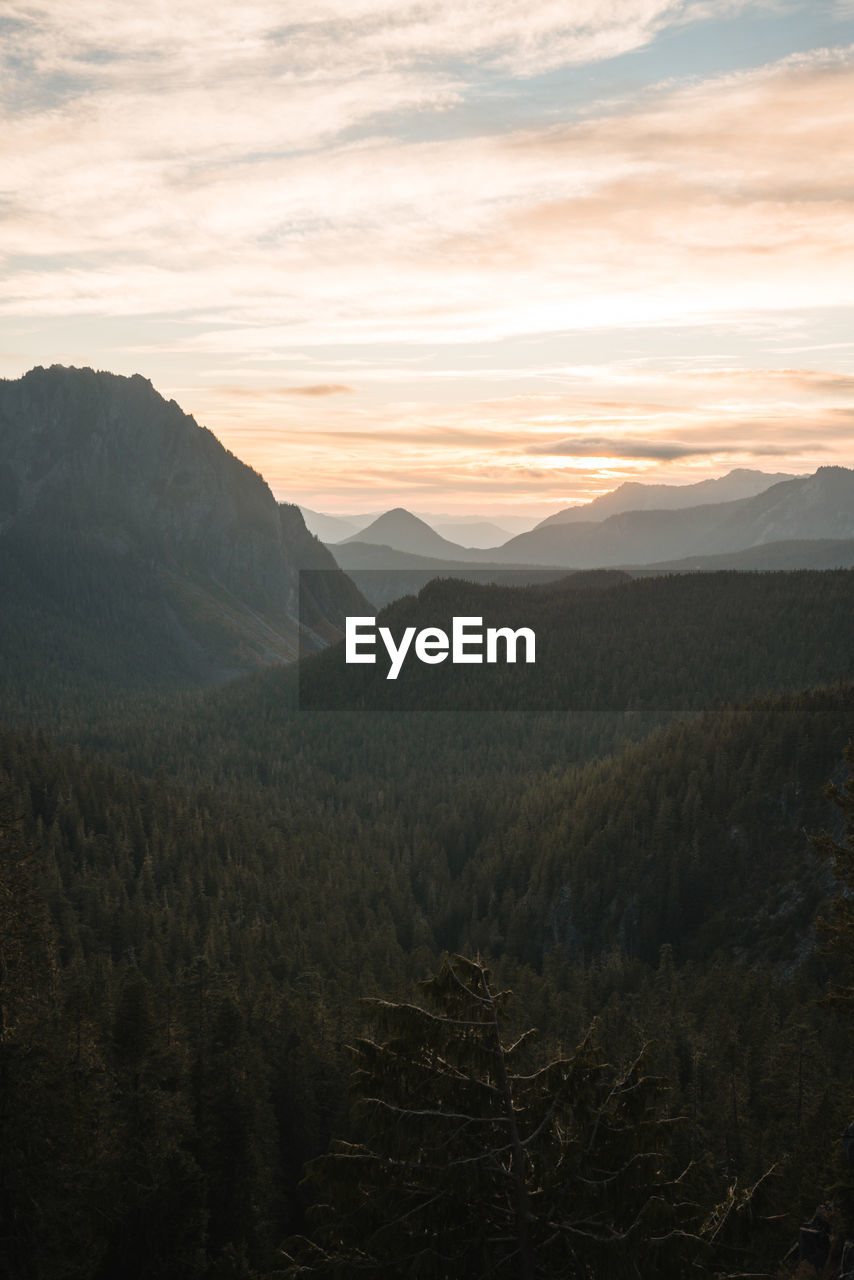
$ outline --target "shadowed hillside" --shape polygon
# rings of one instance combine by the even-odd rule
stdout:
[[[35,369],[17,381],[0,383],[0,567],[5,588],[0,637],[5,687],[13,699],[34,687],[71,680],[79,691],[90,681],[98,686],[215,681],[262,664],[293,659],[298,649],[298,569],[328,568],[323,598],[307,602],[305,645],[318,647],[337,635],[348,607],[362,607],[361,597],[319,542],[308,534],[298,508],[277,503],[263,479],[229,452],[174,403],[165,401],[145,379],[56,367]]]

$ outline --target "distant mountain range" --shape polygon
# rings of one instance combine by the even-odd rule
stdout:
[[[431,527],[443,537],[453,542],[464,543],[467,547],[486,549],[498,545],[509,537],[533,527],[534,521],[517,519],[510,517],[500,523],[489,521],[461,520],[457,521],[427,520]]]
[[[637,510],[620,512],[600,521],[546,524],[510,540],[501,549],[501,560],[526,563],[557,564],[576,568],[639,565],[697,556],[724,555],[783,540],[842,539],[854,537],[854,471],[839,467],[822,467],[813,475],[779,482],[751,497],[672,510]]]
[[[451,542],[464,543],[467,547],[488,548],[499,544],[509,537],[534,527],[537,522],[533,517],[503,516],[498,520],[487,521],[478,516],[453,516],[446,513],[416,513],[411,513],[428,525],[430,529]],[[376,511],[368,514],[343,516],[320,513],[306,507],[300,507],[308,530],[325,543],[336,544],[358,535],[384,513]]]
[[[625,485],[588,506],[596,509],[598,519],[576,519],[572,513],[590,508],[571,508],[492,548],[470,548],[443,538],[424,522],[400,508],[385,514],[332,551],[349,572],[370,568],[425,568],[407,557],[428,557],[437,571],[457,569],[461,563],[509,566],[553,566],[576,569],[642,566],[697,567],[697,558],[715,558],[714,567],[740,567],[742,552],[781,543],[776,552],[765,551],[750,562],[756,567],[795,568],[825,567],[828,555],[835,564],[851,564],[844,541],[854,537],[854,471],[841,467],[822,467],[813,475],[779,480],[759,472],[738,471],[717,480],[684,487]],[[710,501],[711,496],[759,486],[768,481],[758,492],[725,501]],[[608,498],[612,506],[635,500],[643,504],[639,509],[619,510],[608,516]],[[377,562],[378,546],[396,554],[381,566]],[[668,507],[649,507],[649,501],[668,501]],[[704,500],[687,504],[692,495]]]
[[[736,469],[724,476],[687,485],[646,484],[642,482],[629,481],[590,502],[559,510],[541,521],[529,516],[502,515],[487,521],[481,517],[417,511],[407,513],[415,516],[448,541],[467,548],[494,549],[512,537],[541,525],[604,519],[623,510],[675,509],[711,502],[722,502],[755,495],[775,483],[796,477],[786,473],[771,474],[756,470]],[[345,516],[321,513],[301,506],[307,529],[325,543],[336,544],[362,534],[385,513],[380,511]],[[360,541],[376,541],[372,536]]]
[[[59,668],[72,679],[123,683],[137,680],[208,681],[295,656],[299,647],[298,569],[337,569],[331,555],[306,529],[298,507],[277,503],[262,477],[229,453],[210,432],[158,394],[146,379],[57,366],[33,370],[17,381],[0,381],[0,569],[4,605],[0,613],[0,653],[6,678],[39,680]],[[304,598],[304,645],[317,647],[339,635],[345,615],[366,604],[344,573],[323,574],[323,598]]]
[[[711,503],[721,503],[754,496],[766,490],[774,484],[796,478],[788,473],[769,474],[758,470],[736,469],[723,476],[685,485],[646,484],[642,482],[629,481],[586,504],[569,507],[557,512],[543,520],[538,527],[554,524],[572,523],[604,519],[624,511],[651,510],[671,510]]]

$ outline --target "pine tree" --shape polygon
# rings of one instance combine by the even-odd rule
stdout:
[[[388,1039],[361,1039],[354,1047],[361,1141],[336,1143],[332,1152],[309,1165],[309,1180],[321,1189],[327,1202],[314,1209],[315,1239],[287,1242],[292,1274],[451,1277],[511,1277],[528,1280],[553,1274],[583,1280],[636,1276],[638,1259],[662,1276],[679,1274],[676,1252],[697,1250],[679,1225],[687,1210],[681,1188],[665,1178],[667,1120],[661,1116],[662,1081],[644,1074],[643,1054],[621,1070],[607,1063],[592,1030],[573,1054],[535,1065],[532,1029],[512,1040],[505,1034],[510,993],[493,989],[489,970],[480,962],[453,955],[422,988],[425,1004],[369,1002]]]

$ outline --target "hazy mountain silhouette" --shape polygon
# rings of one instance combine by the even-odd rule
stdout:
[[[515,534],[531,529],[537,521],[513,516],[497,521],[489,521],[476,517],[418,514],[398,508],[409,520],[384,521],[379,530],[363,539],[379,546],[373,539],[384,534],[388,538],[398,538],[417,543],[423,540],[415,531],[410,520],[416,520],[456,547],[487,549],[497,546]],[[323,542],[337,545],[346,540],[362,540],[369,527],[393,512],[360,514],[342,516],[317,512],[305,507],[301,507],[307,528]],[[390,546],[403,550],[396,542],[389,542]]]
[[[344,545],[357,541],[361,544],[389,547],[395,550],[435,559],[463,561],[475,561],[484,558],[477,549],[468,548],[442,537],[429,524],[401,507],[386,512],[356,534],[343,540]]]
[[[706,504],[678,510],[626,511],[596,522],[546,524],[513,539],[499,549],[502,562],[552,564],[576,568],[651,564],[694,556],[718,555],[785,540],[854,538],[854,471],[839,467],[822,467],[813,475],[777,483],[754,497],[724,503]]]
[[[121,683],[140,679],[205,680],[294,657],[298,650],[298,569],[335,569],[331,555],[307,530],[297,507],[277,503],[262,477],[229,453],[211,433],[157,393],[147,379],[55,366],[34,369],[17,381],[0,381],[0,563],[4,585],[0,646],[6,668],[43,672],[50,666]],[[324,575],[324,599],[305,601],[310,645],[338,636],[346,612],[363,601],[345,574]]]
[[[768,474],[758,470],[734,469],[724,476],[685,485],[648,484],[642,482],[628,481],[588,503],[563,509],[546,518],[537,527],[555,524],[600,521],[620,512],[632,510],[675,510],[702,504],[727,502],[753,496],[780,482],[797,478],[787,473]]]
[[[345,517],[317,512],[304,506],[299,507],[307,529],[324,543],[332,543],[340,541],[357,533],[361,527],[358,517]]]
[[[467,541],[463,536],[464,528],[484,523],[484,514],[473,514],[429,511],[414,509],[412,513],[429,524],[437,531],[454,541]],[[519,515],[502,511],[489,516],[488,521],[509,537],[533,528],[539,522],[534,515]],[[447,533],[448,528],[456,531],[453,535]],[[376,512],[374,517],[382,513]]]
[[[425,557],[435,569],[453,572],[467,564],[550,566],[582,568],[663,564],[699,557],[727,555],[774,542],[794,543],[809,540],[843,540],[854,535],[854,473],[842,467],[825,467],[813,475],[779,480],[762,472],[739,470],[718,479],[687,486],[651,486],[629,483],[587,506],[558,513],[530,530],[491,547],[465,546],[443,537],[427,523],[402,508],[390,510],[332,548],[338,562],[348,570],[429,567],[411,557]],[[817,562],[808,549],[789,547],[760,561],[784,569],[824,563],[825,550],[816,548]],[[660,500],[671,506],[626,509],[607,515],[608,505]],[[749,496],[713,502],[712,495],[750,490]],[[574,516],[595,508],[599,517],[583,520]]]
[[[513,531],[502,527],[499,523],[488,521],[443,524],[439,522],[435,523],[428,521],[433,529],[442,537],[452,542],[465,544],[466,548],[486,549],[495,547],[513,535]]]

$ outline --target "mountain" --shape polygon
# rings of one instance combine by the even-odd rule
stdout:
[[[529,530],[540,522],[534,515],[515,515],[502,512],[492,517],[489,522],[484,522],[483,515],[465,515],[417,511],[416,514],[444,536],[450,537],[452,541],[467,541],[468,530],[475,526],[487,523],[509,537]]]
[[[605,505],[606,499],[632,501],[639,491],[645,501],[663,493],[666,501],[684,504],[693,496],[696,505],[624,510],[608,516],[599,505],[599,519],[551,519],[492,548],[464,546],[443,537],[420,518],[400,508],[385,513],[366,527],[333,547],[337,561],[347,570],[436,567],[455,572],[464,564],[581,568],[665,565],[688,558],[727,555],[770,543],[854,538],[854,472],[842,467],[823,467],[813,475],[780,480],[746,496],[725,501],[697,500],[743,488],[753,489],[774,478],[757,471],[737,471],[718,480],[683,487],[627,485],[597,501]],[[790,548],[793,558],[789,560],[785,551],[769,558],[773,567],[794,568],[814,563],[808,553]],[[385,548],[381,565],[369,547]],[[412,563],[411,556],[427,557],[434,564]]]
[[[332,556],[307,530],[297,507],[277,503],[262,477],[229,453],[210,432],[157,393],[147,379],[55,366],[34,369],[17,381],[0,381],[0,565],[4,586],[0,641],[6,687],[66,677],[76,686],[137,685],[153,681],[204,682],[296,656],[299,639],[299,568],[336,569]],[[304,643],[318,647],[337,636],[349,606],[365,602],[344,574],[324,574],[323,598],[304,592]]]
[[[356,534],[361,527],[358,518],[349,518],[316,512],[301,505],[300,510],[308,531],[323,542],[337,542]]]
[[[596,522],[546,524],[513,539],[500,548],[500,558],[505,562],[551,564],[574,568],[645,565],[688,557],[718,555],[785,540],[840,539],[854,537],[854,471],[841,467],[822,467],[813,475],[780,482],[752,497],[725,503],[705,504],[680,510],[625,511]]]
[[[480,548],[484,549],[494,547],[522,530],[509,530],[492,521],[472,521],[470,522],[453,522],[449,523],[429,522],[436,532],[442,537],[455,542],[463,542],[467,548]]]
[[[686,485],[645,484],[641,482],[629,481],[588,503],[563,509],[546,518],[537,527],[560,524],[603,520],[614,514],[631,510],[675,510],[702,504],[726,502],[757,495],[777,483],[796,478],[786,473],[767,474],[761,471],[741,468],[733,470],[724,476]]]
[[[367,544],[389,547],[395,550],[438,559],[450,559],[459,561],[476,560],[483,557],[478,553],[442,537],[426,522],[402,508],[396,508],[386,512],[356,534],[343,540],[344,544],[356,541]]]

